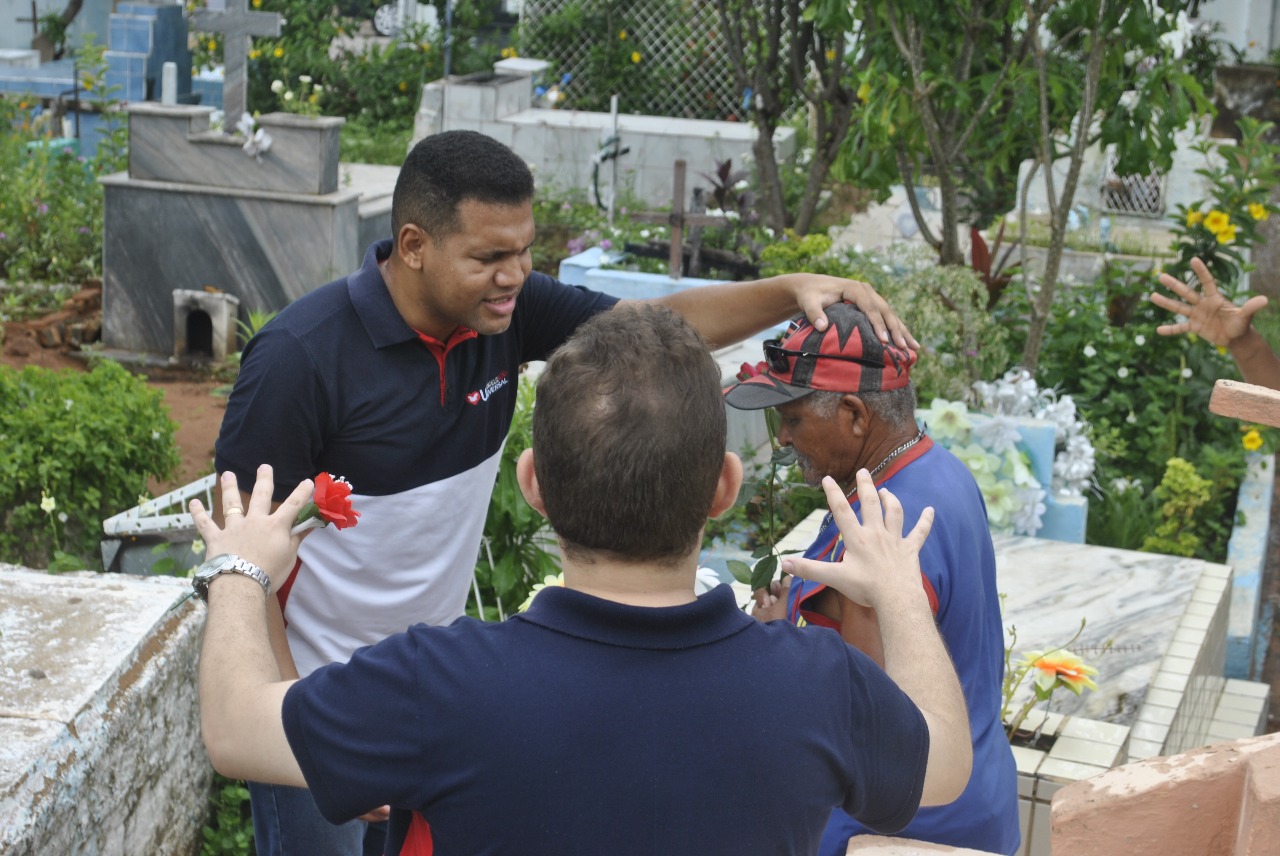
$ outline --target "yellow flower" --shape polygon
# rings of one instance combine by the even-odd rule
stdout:
[[[1235,239],[1238,227],[1233,224],[1225,227],[1216,233],[1216,239],[1219,244],[1226,244],[1230,243]]]
[[[633,52],[631,55],[631,60],[633,64],[638,64],[641,60],[641,56],[640,52]]]
[[[1264,204],[1258,203],[1250,203],[1247,208],[1250,215],[1255,221],[1266,221],[1269,217],[1269,212]]]
[[[871,92],[871,88],[869,82],[864,81],[858,88],[856,92],[856,96],[861,102],[865,103],[869,100],[869,96]]]
[[[1230,220],[1229,215],[1219,209],[1213,209],[1204,219],[1204,226],[1212,233],[1216,235],[1230,225]]]
[[[1215,347],[1217,352],[1220,356],[1226,356],[1229,350],[1224,346],[1219,345]]]
[[[1263,444],[1263,438],[1257,429],[1251,429],[1242,437],[1242,444],[1245,449],[1249,451],[1257,451]]]
[[[398,89],[402,92],[407,91],[407,84],[404,80],[398,83]]]
[[[261,56],[261,52],[257,49],[251,49],[248,55],[249,59],[253,60],[257,59]]]
[[[48,514],[52,514],[57,507],[56,500],[52,497],[50,497],[42,490],[40,505],[41,510]]]
[[[1198,210],[1188,210],[1186,217],[1186,226],[1190,227],[1201,223],[1204,219],[1204,214]]]
[[[1089,676],[1098,674],[1096,669],[1084,663],[1080,657],[1064,650],[1060,650],[1043,654],[1034,650],[1024,655],[1024,660],[1040,672],[1035,679],[1036,686],[1047,692],[1060,684],[1078,695],[1084,688],[1097,689],[1096,683]]]
[[[527,599],[522,603],[518,609],[519,612],[524,612],[531,606],[536,595],[544,588],[554,586],[564,586],[563,574],[557,575],[549,575],[545,576],[543,582],[534,584]]]
[[[262,6],[262,0],[252,0],[252,4],[253,8],[258,9]]]
[[[283,57],[284,53],[284,49],[278,45],[273,51],[273,55],[275,58],[279,58]]]
[[[207,45],[207,50],[212,51],[217,48],[217,43],[215,39],[210,39]]]
[[[624,41],[628,38],[628,34],[625,29],[618,32],[618,40]]]
[[[517,55],[516,48],[508,46],[503,48],[500,54],[502,58],[515,58]]]
[[[828,61],[834,61],[836,54],[835,49],[829,49],[825,51],[825,56]]]

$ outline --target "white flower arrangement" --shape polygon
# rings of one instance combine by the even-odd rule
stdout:
[[[978,382],[972,385],[980,411],[994,415],[1035,418],[1051,422],[1055,427],[1055,454],[1052,490],[1059,496],[1078,497],[1091,487],[1095,468],[1095,451],[1089,439],[1087,425],[1079,419],[1071,395],[1060,395],[1053,389],[1041,389],[1026,370],[1016,367],[992,383]]]
[[[1072,397],[1041,389],[1027,371],[1015,368],[996,381],[972,384],[979,413],[970,413],[965,403],[936,399],[919,415],[928,426],[930,436],[966,464],[982,492],[993,532],[1033,535],[1042,527],[1048,493],[1033,473],[1017,425],[1018,418],[1035,418],[1055,425],[1055,453],[1051,489],[1058,496],[1080,496],[1092,482],[1095,464],[1094,450],[1088,439],[1087,428],[1078,418]]]
[[[1020,438],[1013,417],[998,414],[987,417],[970,413],[963,403],[934,398],[929,409],[921,411],[920,415],[934,441],[947,448],[969,468],[983,496],[991,529],[996,532],[1033,536],[1042,526],[1046,492],[1032,472],[1027,453],[1019,446]]]

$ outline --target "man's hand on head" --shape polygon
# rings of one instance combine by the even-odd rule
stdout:
[[[824,311],[827,306],[846,301],[853,304],[866,315],[881,342],[890,342],[902,348],[919,349],[919,343],[883,297],[870,285],[860,281],[810,273],[790,274],[797,305],[818,331],[826,330],[829,323]]]

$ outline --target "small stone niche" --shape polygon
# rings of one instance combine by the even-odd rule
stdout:
[[[223,292],[176,289],[173,293],[174,319],[174,355],[178,360],[220,362],[236,351],[236,322],[238,318],[239,297]]]

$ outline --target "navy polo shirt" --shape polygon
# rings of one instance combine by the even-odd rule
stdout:
[[[349,664],[324,667],[289,689],[283,704],[286,735],[324,816],[337,823],[384,804],[394,808],[387,853],[399,853],[417,811],[427,820],[437,854],[558,853],[813,853],[832,806],[838,805],[879,831],[896,832],[914,816],[921,795],[929,738],[922,714],[876,665],[829,630],[759,623],[739,610],[729,587],[721,586],[690,604],[663,608],[631,607],[559,587],[543,589],[527,612],[495,625],[463,618],[448,628],[419,626],[356,653]]]

